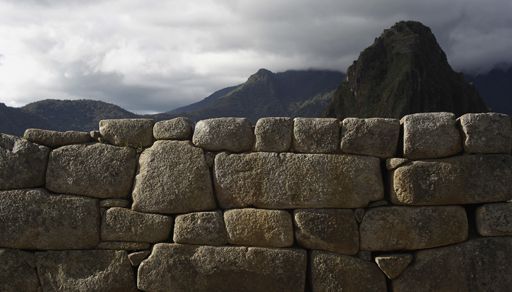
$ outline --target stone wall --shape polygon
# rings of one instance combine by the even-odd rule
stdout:
[[[155,123],[151,120],[105,120],[100,122],[99,131],[88,133],[28,129],[23,138],[1,134],[0,142],[0,291],[218,291],[509,291],[512,284],[512,123],[508,116],[494,113],[468,114],[458,118],[448,113],[411,114],[401,119],[362,119],[262,118],[253,126],[244,118],[224,118],[204,120],[194,125],[184,117]]]

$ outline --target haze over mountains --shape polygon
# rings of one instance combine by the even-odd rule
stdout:
[[[149,117],[159,120],[180,116],[186,116],[196,120],[213,117],[228,116],[244,116],[254,121],[263,116],[298,116],[315,117],[325,115],[340,117],[352,116],[367,117],[375,116],[390,117],[400,117],[408,113],[428,111],[451,111],[457,114],[490,110],[512,114],[512,68],[493,70],[486,74],[474,76],[457,73],[453,71],[430,29],[417,22],[400,22],[388,29],[369,47],[362,52],[359,58],[348,70],[348,81],[342,72],[322,70],[293,70],[277,73],[261,68],[244,83],[219,90],[199,102],[163,113],[154,115],[137,115],[112,104],[91,100],[45,100],[29,104],[21,108],[13,108],[0,104],[0,132],[21,135],[26,128],[33,127],[60,130],[96,130],[99,119]]]

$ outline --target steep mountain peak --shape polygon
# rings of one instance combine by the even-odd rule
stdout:
[[[343,82],[334,95],[326,114],[341,118],[350,116],[363,117],[391,117],[398,118],[410,113],[436,111],[449,111],[460,115],[467,112],[483,112],[488,110],[482,99],[474,88],[465,81],[462,74],[454,72],[450,66],[444,53],[430,29],[419,22],[413,21],[401,21],[385,31],[375,40],[373,44],[361,52],[360,57],[347,69],[347,80]]]
[[[267,82],[273,79],[275,75],[274,73],[266,69],[262,68],[248,78],[247,83],[263,82]]]

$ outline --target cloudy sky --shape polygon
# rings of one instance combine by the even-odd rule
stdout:
[[[167,0],[0,0],[0,101],[11,106],[21,106],[27,103],[46,98],[70,99],[85,98],[104,100],[136,112],[161,112],[196,101],[221,88],[240,83],[260,68],[266,68],[275,72],[291,69],[324,68],[344,71],[362,49],[370,45],[383,29],[400,20],[409,19],[418,20],[431,27],[455,68],[469,72],[484,72],[496,64],[512,63],[512,0],[506,0],[278,0]]]

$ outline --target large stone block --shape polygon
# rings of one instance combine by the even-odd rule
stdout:
[[[140,166],[139,173],[136,177],[133,193],[133,202],[132,209],[143,212],[168,214],[210,210],[214,209],[216,206],[212,190],[210,174],[202,149],[193,146],[187,141],[156,141],[152,147],[147,149],[141,154],[139,162]]]
[[[456,123],[456,119],[454,113],[420,113],[404,116],[401,121],[403,123],[404,133],[403,149],[405,158],[412,159],[419,159],[438,158],[452,156],[462,151],[462,139]]]
[[[512,147],[512,121],[508,115],[496,113],[469,113],[460,117],[459,119],[463,133],[464,145],[465,152],[472,153],[501,153],[510,154]]]
[[[305,153],[333,153],[338,152],[340,140],[340,124],[339,120],[332,118],[294,118],[293,139],[293,148],[296,152]]]
[[[153,142],[153,130],[154,120],[150,119],[108,119],[99,121],[99,130],[103,140],[111,144],[119,146],[127,146],[137,148],[142,148],[150,146]]]
[[[354,216],[354,212],[349,209],[299,209],[294,211],[294,215],[295,235],[299,245],[308,249],[324,250],[338,253],[351,255],[356,254],[359,250],[359,234],[358,225]]]
[[[136,168],[136,154],[135,150],[127,147],[119,147],[98,143],[93,144],[71,145],[61,147],[54,150],[50,153],[46,178],[46,187],[50,190],[57,193],[64,193],[81,195],[100,198],[120,198],[129,197]]]
[[[393,283],[393,292],[407,292],[411,291],[420,292],[434,291],[447,292],[455,291],[466,292],[509,291],[512,284],[512,267],[511,263],[512,255],[512,237],[501,238],[483,238],[471,240],[467,242],[452,246],[421,251],[417,252],[414,261]]]
[[[380,168],[380,162],[378,158],[363,156],[278,153],[268,153],[260,152],[247,154],[231,154],[221,153],[216,155],[214,176],[217,197],[221,206],[225,208],[230,208],[254,206],[261,208],[277,209],[298,208],[355,208],[367,206],[368,202],[383,199],[383,184]]]
[[[512,155],[465,155],[439,160],[410,162],[399,166],[391,174],[392,180],[391,201],[396,204],[417,205],[435,205],[468,204],[503,201],[512,199]]]
[[[99,241],[99,224],[100,217],[98,203],[96,199],[63,195],[53,195],[42,189],[6,191],[0,192],[0,246],[21,249],[78,249],[91,248],[97,245]]]
[[[176,117],[178,118],[156,122],[153,128],[153,135],[155,139],[160,140],[187,140],[191,139],[193,131],[193,122],[189,119],[185,117]]]
[[[9,135],[4,134],[0,134],[0,190],[39,187],[44,185],[44,176],[47,164],[49,150],[47,147],[34,144],[24,139]]]
[[[269,210],[246,208],[248,209],[239,209],[229,210],[224,213],[224,219],[227,231],[229,243],[237,245],[272,247],[287,247],[293,245],[294,238],[292,220],[289,212],[281,210]]]
[[[145,242],[157,242],[168,241],[172,232],[173,221],[171,217],[163,215],[142,213],[130,210],[131,209],[113,207],[107,210],[106,211],[102,219],[101,232],[101,239],[104,241],[122,241]]]
[[[176,217],[173,240],[175,243],[192,244],[217,245],[224,245],[228,243],[228,238],[222,212],[220,211],[215,211],[213,212],[199,212],[180,215]]]
[[[237,292],[241,291],[254,292],[269,292],[273,291],[286,292],[304,291],[306,274],[307,257],[305,250],[287,249],[275,249],[251,247],[228,247],[194,246],[174,244],[156,244],[150,257],[141,263],[138,270],[138,288],[145,291],[167,291],[184,292],[193,291],[198,292],[209,291]]]
[[[464,241],[468,236],[468,223],[466,213],[463,207],[456,206],[444,206],[440,207],[382,207],[369,209],[365,214],[360,226],[361,249],[373,251],[410,250],[430,248],[452,244]]]
[[[28,140],[32,142],[54,148],[67,145],[76,144],[80,144],[90,142],[92,138],[88,132],[71,131],[61,132],[49,130],[39,129],[34,129],[33,128],[25,130],[23,137]]]
[[[480,235],[485,236],[503,236],[507,235],[512,236],[512,202],[507,203],[487,204],[480,207],[476,211],[476,217],[477,229]]]
[[[215,118],[211,119],[202,120],[196,123],[195,129],[192,140],[195,145],[209,151],[223,151],[240,152],[249,151],[252,149],[254,142],[254,133],[253,133],[250,121],[245,118]]]
[[[362,260],[354,257],[319,251],[313,251],[311,254],[311,273],[312,291],[316,292],[331,291],[369,292],[383,292],[387,291],[385,276],[374,263]]]
[[[16,292],[20,291],[27,292],[36,292],[40,291],[39,281],[35,266],[35,259],[32,253],[11,249],[0,249],[0,291],[5,292]]]
[[[256,142],[254,147],[256,151],[275,152],[282,152],[289,151],[292,143],[293,125],[293,121],[291,118],[283,117],[270,117],[266,118],[261,118],[256,122],[255,131]]]
[[[400,121],[395,119],[379,118],[370,118],[366,119],[354,118],[347,118],[342,121],[341,130],[341,143],[340,147],[342,152],[352,154],[356,154],[374,156],[382,158],[388,158],[396,156],[400,132]]]
[[[37,261],[37,268],[43,291],[105,291],[120,292],[137,291],[135,277],[126,252],[122,251],[94,250],[84,250],[82,251],[56,251],[36,253]]]

